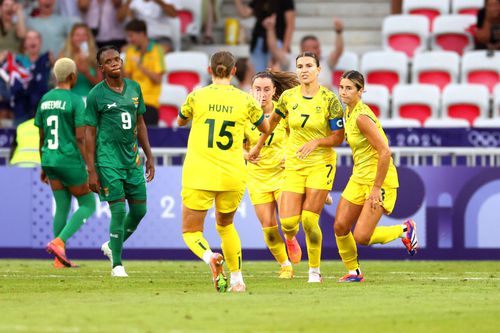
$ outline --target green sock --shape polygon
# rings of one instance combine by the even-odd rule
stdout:
[[[60,190],[54,190],[53,195],[55,199],[56,208],[54,217],[53,222],[53,226],[54,238],[58,237],[61,232],[64,228],[66,224],[68,215],[71,207],[71,193],[65,189]]]
[[[121,259],[123,243],[124,231],[124,222],[126,213],[125,206],[125,202],[116,202],[109,205],[111,213],[111,219],[109,233],[110,231],[110,239],[109,244],[112,251],[113,267],[120,265],[122,265]]]
[[[124,242],[133,234],[137,227],[140,222],[145,215],[147,211],[147,207],[146,203],[129,203],[129,211],[125,219],[124,226],[125,226],[124,231]]]
[[[92,192],[84,195],[77,198],[78,203],[79,207],[74,213],[71,218],[63,229],[59,235],[59,238],[65,242],[84,224],[86,219],[90,217],[94,212],[96,208],[95,198]]]

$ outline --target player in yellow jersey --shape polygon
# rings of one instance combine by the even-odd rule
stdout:
[[[264,235],[264,239],[270,251],[276,260],[281,265],[280,278],[286,279],[293,278],[293,269],[287,254],[285,244],[279,232],[275,209],[280,206],[279,202],[284,176],[283,162],[285,155],[285,148],[288,135],[284,122],[280,122],[269,137],[261,151],[260,157],[254,160],[248,158],[248,153],[244,154],[247,160],[248,178],[248,191],[257,216],[261,224]],[[299,84],[297,77],[294,73],[264,71],[256,74],[252,80],[252,93],[263,109],[266,119],[272,114],[276,107],[275,103],[284,91]],[[249,148],[257,144],[261,134],[254,124],[248,123],[245,129],[245,147]]]
[[[319,224],[319,217],[329,192],[332,188],[336,167],[336,155],[332,147],[341,143],[344,135],[343,122],[343,112],[340,102],[335,94],[329,90],[319,85],[318,76],[320,72],[319,61],[314,53],[306,52],[299,55],[296,59],[296,71],[301,85],[283,92],[278,102],[276,110],[269,119],[270,123],[270,132],[274,130],[282,118],[291,132],[287,143],[285,167],[285,178],[282,190],[280,219],[289,255],[292,262],[300,261],[301,251],[295,239],[301,220],[306,237],[309,265],[309,282],[314,283],[322,282],[320,267],[322,240],[322,234]],[[261,136],[258,143],[249,153],[250,159],[258,156],[265,143],[269,138],[269,134]]]
[[[187,245],[197,256],[210,265],[216,290],[222,292],[226,290],[227,283],[222,264],[226,261],[231,274],[229,291],[242,292],[246,290],[241,271],[242,258],[240,238],[233,224],[233,218],[241,200],[246,186],[246,170],[242,144],[245,124],[250,121],[262,132],[268,132],[269,126],[260,106],[252,96],[232,86],[230,82],[236,71],[234,57],[230,52],[222,51],[211,55],[209,71],[213,84],[194,91],[189,94],[179,113],[178,124],[185,127],[192,119],[192,125],[188,141],[187,153],[183,168],[182,189],[183,210],[182,215],[182,226],[183,238]],[[222,240],[221,248],[224,256],[218,253],[213,253],[202,233],[207,210],[213,206],[215,200],[216,228]]]
[[[359,267],[356,243],[363,245],[382,244],[401,238],[410,255],[416,255],[418,242],[415,222],[411,219],[400,225],[376,227],[383,213],[390,214],[394,209],[399,185],[397,172],[393,162],[387,138],[378,120],[370,108],[362,102],[361,98],[364,87],[364,78],[358,71],[348,71],[343,74],[339,87],[340,97],[347,107],[345,114],[345,134],[346,140],[352,150],[354,163],[353,172],[339,202],[336,213],[334,225],[334,230],[339,253],[345,265],[349,272],[338,282],[361,282],[365,280]],[[355,224],[354,236],[351,230]]]

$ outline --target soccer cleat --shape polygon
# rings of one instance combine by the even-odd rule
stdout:
[[[300,263],[301,259],[302,253],[300,245],[295,237],[291,240],[286,239],[286,245],[288,253],[290,260],[293,264],[296,264]]]
[[[228,292],[245,292],[246,290],[246,285],[242,282],[238,282],[234,284],[233,284],[229,287]]]
[[[293,268],[290,264],[289,266],[282,266],[280,271],[279,278],[282,279],[291,279],[294,277],[294,273]]]
[[[53,264],[54,268],[58,269],[63,268],[78,268],[80,267],[72,262],[70,267],[65,266],[57,257],[54,258],[54,262]]]
[[[358,275],[354,274],[346,274],[341,278],[337,281],[342,283],[359,282],[363,282],[365,281],[363,275],[361,274]]]
[[[101,250],[106,257],[110,260],[111,264],[113,263],[112,252],[109,246],[109,240],[101,245]]]
[[[322,283],[323,279],[320,273],[310,272],[309,275],[308,283]]]
[[[117,265],[119,266],[116,266],[112,269],[111,274],[112,277],[128,277],[128,275],[125,270],[123,266],[121,265]]]
[[[64,243],[60,238],[56,238],[47,244],[46,251],[51,254],[55,256],[63,265],[67,267],[71,267],[72,265],[71,261],[67,258],[65,252]]]
[[[219,292],[225,292],[227,288],[227,278],[224,272],[223,266],[224,260],[222,254],[218,253],[213,253],[210,259],[209,265],[211,269],[213,277],[213,281],[215,289]]]
[[[407,229],[406,233],[402,239],[402,241],[408,252],[410,256],[414,256],[417,253],[418,243],[416,224],[412,219],[410,219],[404,223]]]

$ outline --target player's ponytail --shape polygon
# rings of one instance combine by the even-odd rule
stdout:
[[[229,78],[234,67],[236,62],[234,56],[229,52],[225,51],[221,51],[215,53],[211,56],[210,63],[211,70],[213,75],[218,78]]]
[[[273,101],[278,101],[279,98],[284,91],[294,87],[300,85],[300,83],[297,77],[296,73],[291,72],[277,71],[266,70],[256,73],[252,79],[252,85],[257,78],[268,78],[272,81],[274,86],[277,90],[273,96]]]

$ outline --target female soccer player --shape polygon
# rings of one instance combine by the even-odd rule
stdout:
[[[187,153],[183,168],[182,189],[183,210],[182,215],[182,226],[183,238],[187,245],[195,254],[209,265],[212,271],[214,286],[218,292],[226,291],[227,283],[222,264],[225,258],[231,273],[229,292],[242,292],[246,290],[241,271],[242,260],[240,239],[233,223],[234,215],[244,193],[245,188],[246,171],[242,145],[245,125],[249,120],[262,132],[267,132],[269,126],[260,106],[252,96],[232,86],[230,82],[236,71],[234,57],[230,52],[222,51],[211,55],[209,71],[213,84],[194,91],[189,94],[179,113],[178,124],[184,126],[193,121],[188,141]],[[221,246],[223,254],[213,253],[202,233],[207,210],[213,206],[215,200],[216,228],[222,240]]]
[[[339,253],[349,273],[340,279],[339,282],[363,282],[364,278],[359,267],[356,243],[363,245],[382,244],[401,238],[411,256],[416,254],[418,242],[415,222],[410,219],[403,224],[386,227],[376,227],[383,213],[390,214],[394,207],[397,195],[398,179],[397,172],[392,160],[387,138],[378,120],[369,107],[362,102],[361,98],[364,87],[364,78],[358,71],[348,71],[343,74],[339,87],[340,97],[347,107],[345,115],[345,132],[346,140],[352,150],[354,163],[353,172],[338,204],[334,225],[334,230]],[[354,235],[350,232],[356,222]]]
[[[283,92],[278,102],[276,110],[270,117],[270,129],[268,134],[262,135],[257,144],[249,153],[249,158],[256,158],[281,119],[285,119],[290,130],[290,136],[286,147],[285,178],[282,191],[280,218],[290,259],[294,262],[300,261],[301,251],[298,243],[293,241],[299,229],[299,222],[302,221],[305,234],[308,253],[309,267],[309,283],[321,283],[320,265],[322,238],[322,234],[319,224],[319,217],[328,194],[332,187],[335,174],[336,155],[331,147],[338,145],[342,142],[344,133],[342,116],[343,112],[340,102],[334,93],[319,85],[318,78],[320,70],[319,61],[314,53],[305,52],[296,57],[296,71],[301,85]]]
[[[38,107],[35,119],[35,125],[39,127],[40,137],[40,151],[42,168],[41,181],[50,184],[55,199],[56,209],[53,228],[55,237],[47,246],[47,251],[55,256],[54,267],[58,268],[75,266],[67,257],[65,251],[65,242],[82,226],[86,219],[92,215],[96,208],[95,198],[88,186],[88,177],[84,160],[85,152],[85,107],[82,99],[69,90],[75,85],[77,78],[77,67],[74,61],[68,58],[62,58],[55,62],[53,71],[58,85],[42,97]],[[71,206],[72,195],[76,196],[79,206],[68,222],[67,219]]]
[[[279,201],[284,173],[283,162],[285,155],[285,150],[288,134],[284,123],[279,123],[267,141],[262,149],[260,158],[256,160],[249,159],[246,152],[245,157],[249,162],[247,166],[249,176],[248,181],[248,191],[257,216],[262,226],[265,241],[270,251],[277,261],[281,265],[280,278],[289,279],[293,277],[293,269],[286,252],[285,244],[279,232],[276,216],[276,208],[280,206]],[[263,109],[266,119],[275,111],[275,103],[284,90],[300,85],[295,73],[263,71],[256,74],[252,80],[252,93]],[[253,124],[248,123],[245,129],[246,147],[251,147],[257,144],[261,134]]]

